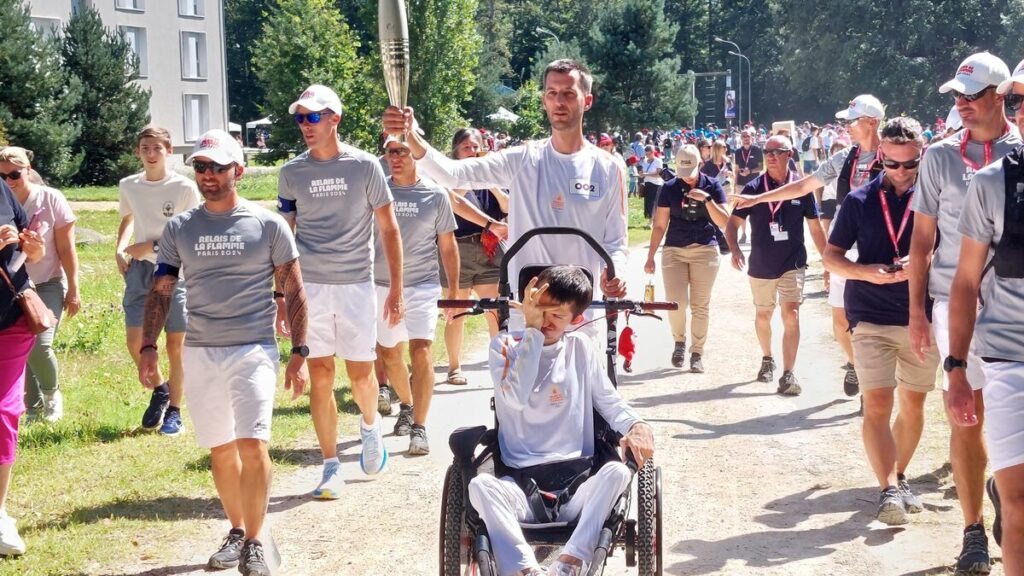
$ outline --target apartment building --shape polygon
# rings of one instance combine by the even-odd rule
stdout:
[[[151,90],[150,109],[151,122],[171,130],[175,153],[189,153],[196,139],[209,128],[228,128],[228,109],[224,38],[224,21],[223,0],[25,0],[30,7],[33,24],[46,34],[59,33],[60,29],[76,11],[90,5],[97,10],[106,26],[121,30],[140,59],[140,84]]]

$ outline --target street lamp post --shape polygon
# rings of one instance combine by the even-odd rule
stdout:
[[[748,123],[751,123],[752,119],[752,105],[751,88],[752,84],[751,71],[752,67],[748,57],[739,53],[730,51],[728,54],[738,56],[747,62],[747,111]]]
[[[739,66],[739,72],[738,87],[739,96],[737,99],[737,115],[740,125],[742,122],[742,106],[740,102],[743,97],[742,61],[740,59]],[[714,39],[715,42],[732,45],[738,54],[742,52],[741,51],[738,45],[732,41],[726,40],[716,36]]]
[[[539,34],[544,34],[549,35],[560,45],[562,44],[559,37],[551,31],[543,27],[537,26],[534,30]]]

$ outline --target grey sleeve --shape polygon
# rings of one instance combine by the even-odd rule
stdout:
[[[295,201],[296,197],[289,184],[287,178],[287,171],[284,166],[278,173],[278,194],[279,198],[287,200]],[[293,209],[288,212],[294,211]]]
[[[995,218],[997,209],[1001,211],[1005,201],[1000,201],[1003,194],[1003,173],[1001,169],[994,173],[988,170],[984,170],[975,174],[968,187],[967,195],[964,200],[958,225],[958,231],[964,236],[985,244],[991,244],[995,237]]]
[[[938,147],[931,147],[924,152],[918,175],[917,192],[913,201],[913,210],[937,219],[939,213],[940,181],[940,168],[937,158]]]
[[[370,173],[367,177],[366,190],[367,198],[371,207],[375,210],[392,202],[393,197],[389,187],[383,170],[379,162],[375,161],[367,163],[370,165]]]
[[[448,194],[445,190],[438,188],[436,193],[439,199],[438,207],[436,211],[435,226],[436,233],[439,234],[455,231],[458,227]]]
[[[157,264],[164,264],[176,268],[181,268],[181,259],[176,244],[176,238],[177,232],[181,225],[182,221],[181,217],[173,217],[166,225],[159,241],[159,250],[157,256]]]
[[[270,239],[270,252],[272,262],[275,267],[285,264],[299,257],[299,253],[297,249],[294,237],[287,223],[278,215],[271,213],[265,224],[266,233]]]
[[[850,152],[850,148],[846,148],[837,152],[826,161],[820,165],[818,169],[812,175],[825,185],[836,181]]]

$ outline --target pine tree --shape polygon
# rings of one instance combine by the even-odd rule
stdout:
[[[82,156],[81,167],[73,179],[74,183],[82,185],[109,185],[137,169],[137,162],[132,155],[136,135],[149,121],[149,91],[140,87],[135,81],[138,77],[138,58],[123,35],[105,28],[98,12],[91,6],[80,9],[64,27],[61,42],[61,55],[67,72],[82,84],[82,97],[71,114],[81,125],[81,133],[74,143],[73,150]]]

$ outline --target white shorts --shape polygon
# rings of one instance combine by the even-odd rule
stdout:
[[[1021,416],[1024,412],[1024,363],[1014,362],[993,362],[982,365],[987,383],[983,390],[985,409],[984,433],[986,438],[992,470],[996,471],[1024,464],[1024,420]]]
[[[438,322],[438,310],[437,301],[441,298],[442,292],[440,284],[420,284],[403,288],[403,295],[406,312],[403,320],[393,327],[389,327],[382,314],[389,288],[382,286],[376,286],[378,307],[377,316],[377,342],[388,349],[412,339],[433,340]]]
[[[844,300],[844,296],[846,281],[847,279],[835,273],[830,273],[830,288],[827,301],[829,305],[834,308],[845,308]]]
[[[377,338],[376,332],[377,326],[375,315],[377,309],[376,294],[372,280],[360,283],[338,285],[305,283],[309,316],[307,336],[307,344],[311,358],[336,356],[348,361],[371,362],[376,359],[375,347]]]
[[[949,301],[935,300],[932,315],[933,336],[938,350],[941,363],[949,354]],[[974,353],[974,344],[972,340],[967,359],[967,377],[973,390],[980,390],[984,388],[986,380],[985,373],[982,369],[983,361]],[[949,385],[948,374],[943,369],[943,391],[948,390]]]
[[[279,359],[278,349],[273,345],[250,344],[237,346],[217,347],[183,347],[184,377],[184,394],[199,447],[211,448],[223,445],[238,439],[255,438],[269,442]]]

